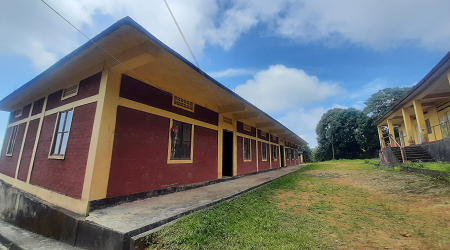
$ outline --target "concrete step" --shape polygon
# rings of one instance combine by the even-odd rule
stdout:
[[[0,243],[6,246],[6,249],[29,250],[83,250],[80,248],[71,246],[61,242],[43,236],[38,234],[33,233],[21,228],[12,225],[0,219]]]

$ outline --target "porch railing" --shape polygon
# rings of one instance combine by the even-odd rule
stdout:
[[[434,136],[435,141],[437,141],[436,132],[436,127],[439,127],[440,131],[441,131],[442,139],[449,138],[450,138],[450,120],[448,121],[442,122],[434,126],[427,128],[423,129],[421,134],[424,135],[426,135],[428,138],[422,138],[422,140],[429,140],[429,135],[429,134],[433,134]]]
[[[406,154],[404,147],[405,147],[404,139],[402,138],[400,138],[400,143],[394,138],[392,134],[387,135],[389,136],[382,137],[382,147],[385,148],[386,146],[386,144],[385,139],[388,138],[389,140],[389,142],[388,147],[392,148],[393,146],[396,147],[400,148],[402,159],[403,163],[407,161]]]

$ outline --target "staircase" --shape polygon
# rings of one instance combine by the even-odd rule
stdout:
[[[404,147],[407,161],[416,162],[431,162],[435,161],[430,154],[419,145],[416,145],[412,146]],[[392,151],[400,163],[403,162],[400,148],[398,147],[391,147]]]

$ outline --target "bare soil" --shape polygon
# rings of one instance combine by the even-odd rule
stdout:
[[[450,186],[448,182],[436,180],[418,175],[384,170],[343,170],[349,167],[349,164],[336,164],[337,168],[341,169],[313,170],[304,172],[305,180],[299,183],[298,189],[291,191],[279,190],[275,199],[279,207],[285,210],[291,215],[308,213],[312,216],[318,217],[329,225],[323,240],[335,249],[450,249]]]

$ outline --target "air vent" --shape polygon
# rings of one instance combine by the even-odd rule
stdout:
[[[223,122],[226,123],[231,124],[232,126],[233,122],[232,124],[233,120],[232,119],[224,116],[223,118]]]
[[[63,92],[61,100],[63,100],[77,95],[78,91],[78,89],[79,85],[77,84],[75,85],[74,85],[63,90]]]
[[[251,132],[251,126],[246,124],[243,124],[243,129],[247,131]]]
[[[22,116],[23,112],[23,108],[20,109],[15,111],[15,116],[16,118]]]
[[[173,95],[173,106],[175,106],[179,108],[193,112],[194,112],[194,103],[192,102],[177,96]]]

